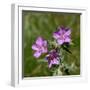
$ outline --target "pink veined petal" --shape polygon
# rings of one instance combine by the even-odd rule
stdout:
[[[49,66],[50,69],[52,65],[52,59],[51,61],[48,66]]]
[[[47,53],[47,51],[48,51],[46,47],[42,47],[42,53]]]
[[[38,37],[36,41],[36,44],[40,46],[42,46],[43,45],[43,41],[42,37]]]
[[[71,41],[70,37],[66,37],[64,41],[66,42],[70,42]]]
[[[47,53],[47,43],[46,39],[43,43],[42,50],[43,53]]]
[[[57,31],[57,33],[55,32],[54,31],[53,36],[56,40],[57,39],[60,37],[58,33]]]
[[[69,31],[66,31],[64,35],[69,36],[71,34],[71,30],[67,30]]]
[[[51,63],[55,64],[59,64],[59,62],[56,58],[52,60],[54,61]]]
[[[48,51],[46,47],[44,50],[44,53],[47,53]]]
[[[45,46],[47,46],[47,41],[45,39],[43,42],[44,47]]]
[[[62,39],[58,39],[57,42],[60,46],[61,45],[64,43],[64,40]]]
[[[34,57],[39,58],[41,54],[42,53],[38,51],[34,53]]]
[[[38,51],[39,49],[36,44],[33,44],[32,47],[32,49]]]
[[[65,33],[65,29],[64,31],[61,27],[58,33],[61,35],[63,35]]]

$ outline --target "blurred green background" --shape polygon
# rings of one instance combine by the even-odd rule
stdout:
[[[65,51],[64,58],[65,56],[64,61],[64,62],[70,70],[70,75],[80,75],[80,14],[74,13],[69,13],[47,12],[28,11],[23,11],[22,14],[22,20],[23,36],[23,49],[22,47],[23,51],[23,77],[33,77],[46,76],[50,76],[52,75],[48,67],[48,63],[44,62],[38,62],[43,58],[35,59],[33,56],[32,44],[33,44],[38,36],[42,36],[43,37],[47,40],[51,39],[52,37],[53,32],[57,30],[55,29],[59,26],[63,26],[71,28],[72,32],[71,36],[73,44],[70,48],[70,49],[72,53],[72,55],[71,55],[66,52]]]

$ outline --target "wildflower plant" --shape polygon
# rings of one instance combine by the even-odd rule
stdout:
[[[49,68],[50,72],[52,72],[52,75],[64,75],[65,73],[69,75],[69,68],[65,65],[64,60],[64,52],[68,52],[68,53],[72,54],[70,50],[69,51],[69,47],[71,44],[71,40],[72,42],[71,37],[71,29],[69,28],[62,27],[58,27],[58,29],[54,32],[52,34],[52,38],[54,39],[50,40],[46,40],[40,36],[38,37],[37,38],[35,42],[32,46],[32,48],[34,51],[34,52],[33,56],[38,59],[39,58],[43,55],[43,61],[46,61],[47,62],[47,66],[49,66],[46,68]]]

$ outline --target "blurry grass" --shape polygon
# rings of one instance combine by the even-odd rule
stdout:
[[[31,48],[32,45],[35,41],[38,36],[41,36],[47,40],[52,38],[52,34],[56,29],[59,25],[60,26],[70,27],[72,31],[71,38],[72,36],[72,40],[74,44],[74,45],[70,47],[71,51],[72,51],[73,55],[69,55],[68,53],[65,53],[64,58],[65,56],[64,60],[64,64],[65,62],[66,64],[70,69],[70,75],[79,75],[80,73],[80,14],[70,13],[64,13],[48,12],[44,12],[24,11],[22,12],[22,16],[23,22],[22,20],[23,28],[23,76],[25,77],[29,77],[46,76],[50,76],[51,74],[51,73],[48,68],[48,64],[44,62],[39,62],[38,63],[39,59],[38,60],[33,57],[33,50]]]

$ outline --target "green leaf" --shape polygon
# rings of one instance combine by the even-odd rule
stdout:
[[[66,47],[68,46],[63,45],[62,48],[69,53],[71,54],[73,53],[69,50],[70,49]]]
[[[70,46],[71,44],[72,46],[76,44],[72,43],[74,42],[70,42]]]

